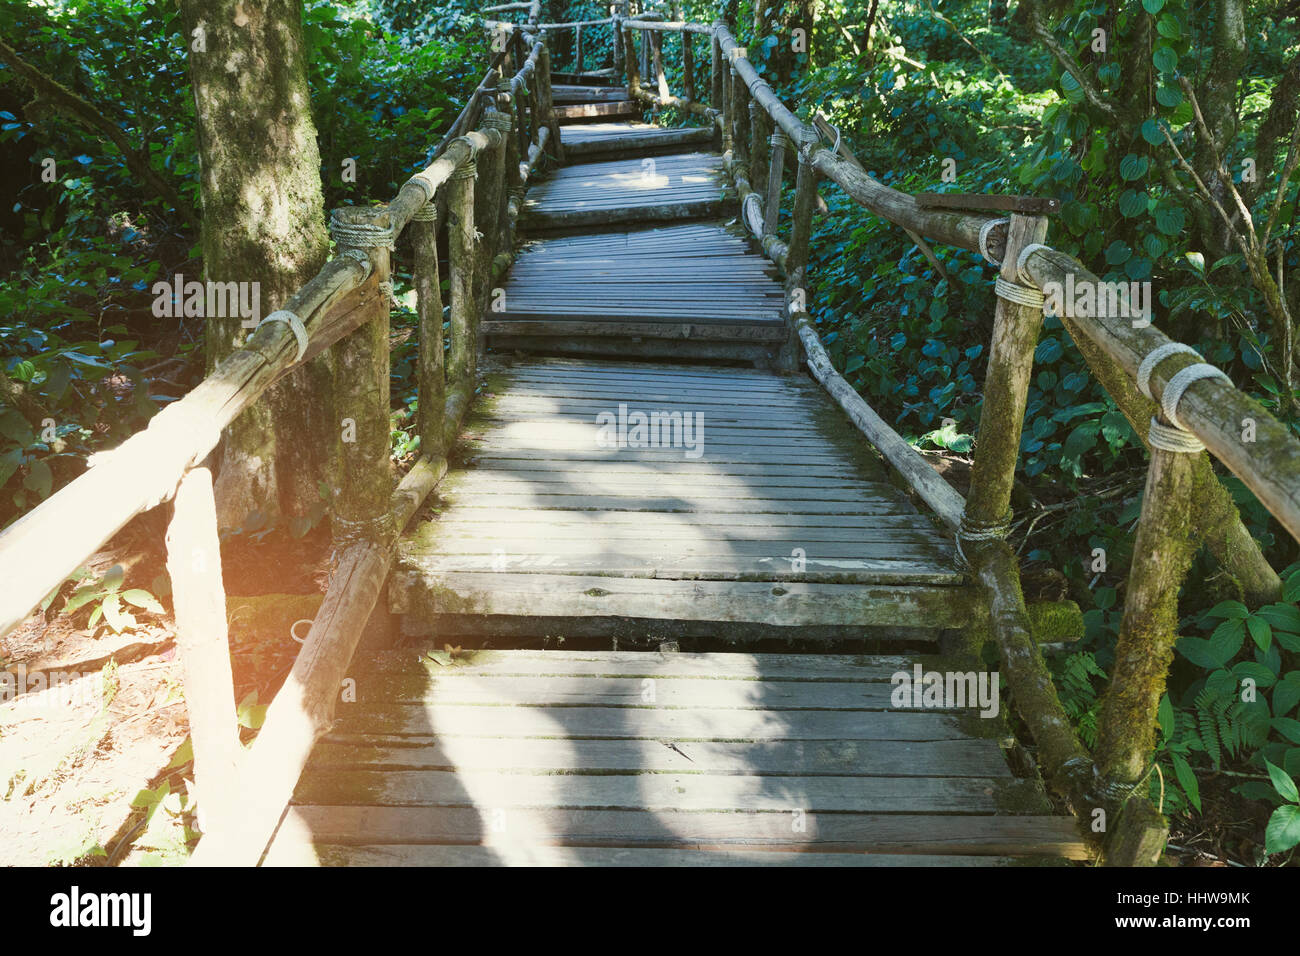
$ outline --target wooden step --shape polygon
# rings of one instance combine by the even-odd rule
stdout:
[[[385,653],[357,678],[361,695],[316,749],[267,857],[270,865],[798,865],[999,865],[1087,858],[1071,818],[1052,816],[1038,782],[1012,777],[996,740],[1006,732],[1000,717],[978,717],[978,704],[941,710],[896,708],[892,699],[897,674],[914,669],[908,656],[509,651],[434,652],[431,648],[409,647]]]
[[[615,117],[627,117],[640,116],[643,108],[639,103],[630,100],[594,103],[581,103],[555,106],[554,111],[557,118],[564,125],[561,132],[572,124],[578,124],[582,121],[603,120]]]

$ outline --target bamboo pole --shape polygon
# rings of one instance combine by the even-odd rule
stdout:
[[[190,469],[179,482],[166,535],[168,573],[170,577],[186,705],[188,710],[201,829],[206,832],[230,826],[237,815],[241,786],[236,770],[242,751],[233,694],[233,677],[227,630],[226,604],[211,473],[205,466]]]

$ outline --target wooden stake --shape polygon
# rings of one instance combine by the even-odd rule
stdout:
[[[226,605],[211,472],[201,465],[188,471],[181,479],[173,503],[172,518],[167,531],[167,567],[171,582],[186,704],[188,710],[201,824],[206,833],[231,825],[237,813],[241,786],[237,771],[242,748],[239,738],[227,628]]]
[[[682,47],[683,93],[683,98],[690,103],[695,100],[694,67],[694,58],[692,44],[693,34],[684,31],[680,36]]]

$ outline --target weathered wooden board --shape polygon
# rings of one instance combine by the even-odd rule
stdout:
[[[286,836],[274,845],[265,862],[266,866],[461,867],[525,866],[540,867],[724,867],[752,866],[843,867],[1006,867],[1018,863],[1014,857],[913,854],[745,851],[705,851],[686,849],[627,848],[527,845],[505,850],[493,847],[461,845],[380,845],[376,846],[312,845],[308,839],[296,839]],[[1045,858],[1036,865],[1058,862]]]
[[[724,184],[720,157],[708,153],[684,153],[634,159],[590,163],[562,168],[529,190],[524,203],[524,225],[533,230],[587,225],[687,219],[716,218],[724,212]]]
[[[357,845],[426,843],[493,847],[506,862],[525,864],[532,847],[578,845],[615,848],[690,847],[722,851],[787,849],[808,852],[994,855],[1050,855],[1087,860],[1088,852],[1069,818],[1040,815],[1015,816],[843,813],[805,814],[802,830],[791,826],[792,812],[737,812],[711,813],[664,811],[655,814],[614,810],[513,810],[497,818],[466,808],[305,806],[290,809],[289,825],[281,829],[300,841]]]

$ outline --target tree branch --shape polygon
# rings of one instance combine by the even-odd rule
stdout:
[[[147,154],[133,148],[120,128],[103,114],[102,110],[24,61],[9,44],[0,39],[0,60],[6,64],[37,93],[38,97],[87,129],[109,140],[120,152],[127,166],[141,183],[169,205],[196,229],[201,225],[200,217],[182,198],[174,186],[154,170]]]

